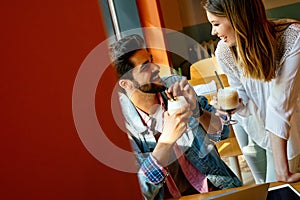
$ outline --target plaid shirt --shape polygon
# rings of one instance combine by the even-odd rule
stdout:
[[[158,184],[164,182],[166,178],[167,175],[168,177],[168,170],[160,165],[158,163],[154,157],[150,153],[149,159],[145,160],[146,161],[142,164],[141,169],[142,171],[149,180],[154,184]]]
[[[150,153],[150,158],[141,165],[141,170],[150,181],[154,184],[158,184],[162,182],[166,181],[167,186],[170,193],[175,199],[181,196],[180,191],[173,177],[168,177],[168,169],[160,165],[154,157]],[[207,184],[207,180],[204,175],[191,164],[185,157],[179,147],[175,143],[174,150],[177,155],[178,161],[182,169],[185,176],[190,184],[186,187],[193,187],[201,193],[208,192]],[[158,92],[157,96],[159,100],[160,104],[155,113],[155,116],[149,116],[144,112],[137,107],[137,110],[146,126],[147,126],[154,135],[156,134],[157,130],[161,132],[163,128],[162,126],[164,117],[164,113],[166,109],[162,96]]]
[[[165,181],[165,179],[168,174],[168,170],[159,164],[155,158],[150,153],[150,158],[148,159],[142,164],[141,169],[141,170],[150,181],[154,184],[158,184]],[[147,114],[138,108],[136,106],[136,108],[144,123],[150,130],[151,131],[155,134],[155,124],[153,118],[152,118]],[[160,94],[158,93],[157,95],[159,99],[161,107],[165,110],[165,105],[163,100]]]

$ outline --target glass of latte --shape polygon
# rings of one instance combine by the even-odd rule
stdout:
[[[218,106],[219,106],[221,111],[224,111],[228,113],[228,118],[225,122],[225,124],[236,124],[237,122],[236,120],[232,120],[231,117],[233,111],[238,107],[239,103],[239,98],[237,90],[233,88],[227,87],[226,87],[218,90],[217,97]]]
[[[185,98],[184,96],[179,96],[175,97],[173,99],[169,99],[168,102],[168,112],[171,116],[172,115],[178,110],[183,109],[183,108],[187,103],[188,105],[188,103]],[[188,132],[192,129],[189,127],[187,127],[186,132]]]
[[[182,109],[183,106],[187,104],[187,102],[184,96],[178,96],[171,100],[168,100],[168,111],[170,115],[174,114],[178,109]]]

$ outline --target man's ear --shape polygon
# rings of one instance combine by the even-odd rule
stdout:
[[[133,87],[133,82],[128,79],[122,79],[118,81],[120,82],[119,83],[120,87],[121,87],[125,90],[131,90],[135,87]]]

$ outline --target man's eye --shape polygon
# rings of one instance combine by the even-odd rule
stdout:
[[[144,63],[141,67],[141,71],[148,69],[150,65],[150,63]]]

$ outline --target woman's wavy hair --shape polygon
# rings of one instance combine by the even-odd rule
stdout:
[[[238,65],[243,69],[245,77],[250,77],[257,80],[270,81],[275,77],[278,66],[276,64],[276,51],[278,43],[276,40],[276,32],[285,30],[292,22],[288,22],[283,20],[279,23],[267,19],[264,5],[262,0],[206,0],[204,7],[208,12],[220,17],[227,17],[229,20],[235,31],[236,42],[236,46],[230,48],[236,58]]]

